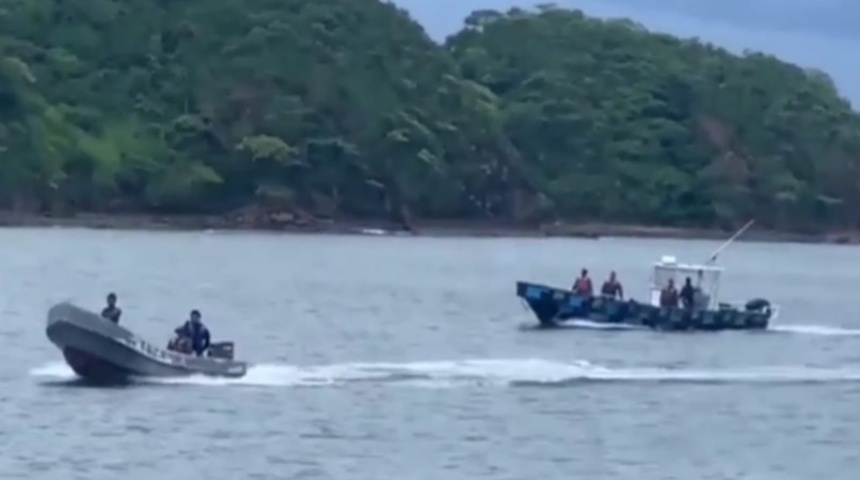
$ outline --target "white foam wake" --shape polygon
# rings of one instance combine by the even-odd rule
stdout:
[[[860,329],[843,328],[839,327],[819,325],[772,325],[767,329],[776,332],[808,335],[829,336],[860,336]]]
[[[359,232],[365,235],[374,235],[378,236],[382,235],[386,235],[390,233],[387,230],[375,228],[363,228],[359,230]]]
[[[600,330],[650,330],[648,327],[634,325],[615,323],[605,323],[586,320],[571,320],[560,325],[564,328],[574,328]]]
[[[439,361],[400,363],[350,363],[315,366],[305,366],[278,364],[262,364],[251,367],[247,375],[240,379],[225,379],[200,376],[152,380],[156,383],[222,386],[333,386],[359,383],[394,384],[439,388],[463,386],[555,386],[586,381],[599,382],[759,383],[860,382],[860,368],[766,367],[715,369],[639,368],[610,368],[598,366],[585,361],[561,362],[539,359],[490,359],[485,360]],[[75,376],[63,363],[52,363],[30,370],[32,376],[71,379]]]
[[[768,327],[767,331],[781,333],[822,336],[860,336],[860,329],[846,328],[834,326],[818,325],[772,325]],[[639,326],[633,325],[604,323],[585,320],[573,320],[565,322],[560,326],[563,328],[571,328],[601,330],[634,330],[651,331],[648,327]]]
[[[31,369],[29,373],[31,376],[42,377],[47,377],[59,379],[71,379],[75,377],[74,373],[64,362],[53,362]]]

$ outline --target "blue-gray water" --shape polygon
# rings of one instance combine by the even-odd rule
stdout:
[[[567,286],[583,265],[600,281],[612,269],[617,270],[629,294],[644,297],[651,262],[668,253],[692,262],[706,258],[717,243],[639,240],[469,239],[120,232],[48,229],[44,230],[0,230],[0,334],[5,348],[0,370],[0,478],[147,480],[159,478],[406,480],[524,479],[667,480],[855,480],[860,469],[860,305],[855,296],[860,283],[860,247],[737,243],[720,258],[727,270],[722,287],[723,298],[767,297],[782,306],[774,333],[668,334],[582,330],[543,332],[521,328],[534,322],[513,294],[515,280],[526,279]],[[124,311],[123,323],[151,339],[162,342],[192,307],[200,309],[216,337],[236,340],[238,355],[256,364],[246,378],[235,382],[198,379],[114,389],[72,388],[58,352],[44,337],[44,316],[50,304],[66,299],[98,309],[107,291],[117,291]]]

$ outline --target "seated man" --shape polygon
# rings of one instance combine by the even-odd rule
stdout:
[[[113,293],[109,293],[107,297],[107,304],[105,308],[101,311],[101,316],[102,318],[117,324],[119,323],[122,312],[121,309],[116,306],[117,296]]]
[[[192,353],[191,343],[190,339],[177,336],[172,339],[168,342],[167,348],[168,350],[180,353],[188,354]]]
[[[178,351],[181,347],[183,342],[190,346],[190,350],[198,356],[203,355],[209,347],[211,343],[210,334],[207,328],[201,321],[201,313],[197,310],[191,310],[190,319],[181,326],[174,330],[179,339],[178,344]],[[182,348],[180,351],[186,350]]]

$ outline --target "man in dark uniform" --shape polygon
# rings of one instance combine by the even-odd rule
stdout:
[[[101,313],[101,317],[107,320],[117,324],[119,323],[122,312],[120,308],[116,306],[117,296],[113,293],[109,293],[107,297],[107,306],[103,309]]]
[[[201,314],[197,309],[191,311],[190,319],[181,326],[174,330],[179,339],[187,343],[191,350],[198,356],[202,356],[208,349],[211,343],[210,334],[209,329],[201,322]]]
[[[690,276],[685,278],[685,283],[680,292],[680,299],[682,304],[684,308],[688,309],[692,309],[694,305],[696,290],[692,285]]]

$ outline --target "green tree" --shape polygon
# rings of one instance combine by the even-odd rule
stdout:
[[[409,225],[414,219],[490,220],[525,224],[556,220],[729,227],[753,216],[775,228],[804,230],[855,227],[860,221],[852,206],[859,200],[860,120],[826,75],[753,52],[737,56],[712,45],[655,34],[628,20],[603,21],[549,4],[527,11],[475,11],[443,46],[434,43],[406,13],[376,0],[187,0],[182,2],[89,0],[0,0],[0,208],[24,211],[93,211],[224,213],[247,208],[322,217],[389,218]]]

